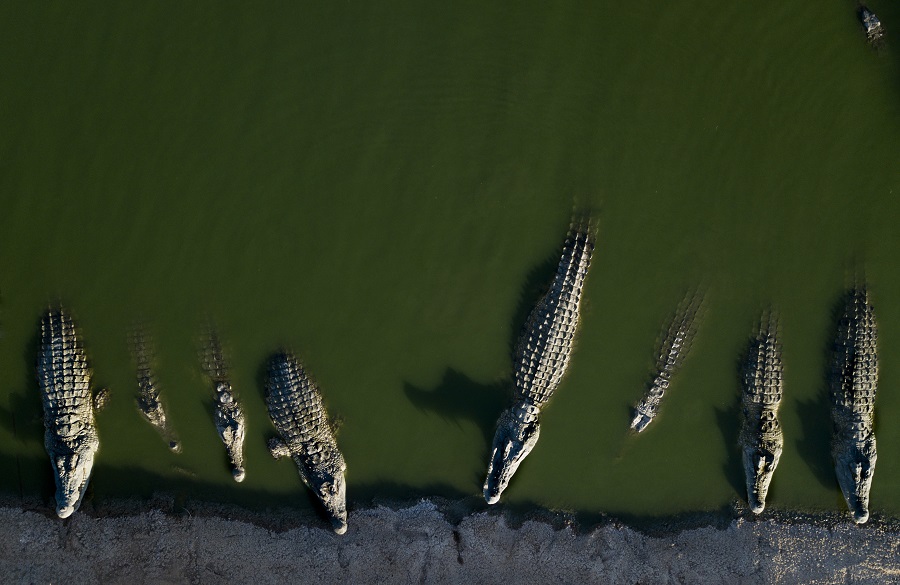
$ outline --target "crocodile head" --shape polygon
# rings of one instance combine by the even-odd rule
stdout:
[[[494,439],[490,463],[484,486],[484,496],[488,504],[496,503],[520,464],[531,451],[539,438],[540,429],[537,408],[531,405],[521,403],[503,412],[500,418]]]
[[[854,443],[847,448],[841,449],[835,453],[835,464],[837,479],[846,501],[856,523],[861,524],[867,522],[869,515],[869,496],[877,455],[874,435],[870,433],[866,439],[860,443]]]
[[[347,529],[346,486],[343,468],[335,474],[325,470],[321,471],[310,477],[309,485],[318,497],[330,515],[333,528],[336,534],[344,534]]]
[[[56,487],[57,515],[61,518],[67,518],[79,508],[89,481],[94,461],[94,457],[99,443],[95,436],[78,442],[72,451],[51,454],[51,462],[54,472]]]
[[[748,502],[753,512],[759,514],[764,510],[766,497],[775,469],[778,464],[782,450],[780,445],[767,447],[758,445],[751,447],[744,447],[742,455],[747,487]]]

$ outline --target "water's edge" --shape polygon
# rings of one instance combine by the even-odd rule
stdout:
[[[900,579],[900,557],[895,553],[900,532],[900,518],[875,517],[864,527],[855,526],[845,515],[776,513],[757,519],[714,512],[658,519],[657,525],[636,528],[610,516],[588,526],[569,514],[540,508],[523,513],[502,506],[486,511],[469,512],[471,502],[440,499],[380,503],[351,511],[349,533],[341,537],[332,534],[326,523],[304,511],[282,509],[253,512],[236,506],[187,501],[180,504],[161,494],[151,500],[111,500],[88,505],[66,522],[53,517],[51,508],[36,500],[0,500],[0,571],[16,582],[53,581],[63,576],[71,582],[169,581],[212,582],[275,582],[287,579],[320,582],[482,582],[517,576],[537,583],[551,579],[566,582],[740,582],[745,583],[818,582],[888,583]]]

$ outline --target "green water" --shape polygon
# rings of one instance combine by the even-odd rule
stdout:
[[[348,494],[355,507],[383,497],[480,495],[494,422],[507,401],[511,343],[558,255],[574,202],[595,209],[601,227],[571,371],[545,412],[541,440],[504,495],[505,502],[640,516],[719,508],[740,495],[737,362],[761,308],[770,302],[782,310],[786,372],[781,417],[787,441],[768,501],[773,509],[842,510],[829,456],[829,409],[822,395],[831,309],[854,273],[863,269],[872,286],[881,333],[881,382],[877,404],[878,463],[871,495],[875,513],[900,513],[900,372],[900,229],[900,103],[895,42],[900,10],[886,1],[871,4],[888,29],[888,46],[878,54],[867,47],[851,2],[754,5],[705,2],[679,6],[601,2],[562,8],[539,2],[489,6],[485,2],[273,5],[209,3],[86,6],[9,3],[0,6],[0,292],[0,465],[0,491],[49,498],[53,492],[32,365],[40,316],[48,301],[63,299],[81,323],[98,385],[111,387],[114,399],[98,420],[102,445],[92,482],[93,497],[149,495],[158,490],[251,506],[311,504],[291,463],[269,458],[264,442],[273,432],[261,397],[265,361],[280,345],[292,345],[318,380],[330,412],[344,422],[337,438],[348,464]],[[640,436],[627,433],[631,405],[644,393],[659,329],[687,289],[703,284],[708,308],[694,348],[653,425]],[[198,336],[205,314],[216,320],[232,357],[233,381],[248,414],[247,481],[233,483],[211,417],[212,392],[197,363]],[[138,315],[150,322],[157,340],[159,383],[185,451],[175,456],[138,413],[126,334]]]

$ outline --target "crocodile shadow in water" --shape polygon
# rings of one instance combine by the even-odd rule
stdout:
[[[479,383],[453,368],[447,368],[439,384],[431,390],[418,388],[408,383],[404,383],[404,392],[412,403],[419,409],[435,412],[448,419],[469,420],[476,424],[482,432],[487,447],[491,445],[495,432],[497,419],[512,397],[513,385],[511,376],[503,381],[486,384]],[[520,291],[519,300],[512,318],[511,335],[509,342],[510,364],[514,361],[515,348],[522,330],[530,313],[549,288],[558,266],[559,259],[551,256],[530,270]]]
[[[741,449],[739,444],[740,422],[740,408],[736,401],[733,405],[723,408],[715,408],[716,421],[726,447],[726,461],[721,468],[729,483],[742,500],[746,496],[746,485],[742,463]]]
[[[411,402],[419,409],[436,412],[443,417],[456,420],[469,420],[478,426],[488,445],[492,441],[498,415],[508,401],[510,382],[501,382],[490,384],[481,384],[452,368],[448,368],[437,386],[430,390],[421,389],[407,383],[404,384],[404,392]]]
[[[817,479],[824,487],[835,488],[837,484],[830,452],[831,438],[831,406],[827,391],[822,390],[811,400],[797,401],[797,410],[800,420],[803,435],[795,441],[797,450]]]
[[[296,491],[277,493],[228,484],[212,483],[185,476],[164,476],[135,467],[110,467],[99,462],[79,513],[93,518],[127,516],[147,510],[160,510],[167,514],[235,519],[280,532],[303,526],[331,531],[330,520],[310,491],[299,485]],[[349,485],[348,498],[351,531],[354,525],[353,513],[379,506],[398,509],[416,505],[426,497],[453,527],[475,512],[503,518],[507,526],[515,530],[528,521],[544,522],[557,530],[569,527],[582,534],[604,525],[627,526],[649,536],[668,536],[684,530],[711,526],[720,530],[729,526],[734,519],[757,520],[752,514],[742,514],[734,506],[726,504],[714,510],[652,515],[613,511],[583,510],[579,511],[550,509],[534,501],[487,505],[481,495],[468,494],[446,484],[415,486],[390,482]],[[24,509],[37,512],[55,520],[54,483],[50,467],[43,457],[22,459],[23,467],[42,471],[37,483],[32,482],[24,494],[16,494],[16,489],[0,481],[0,506],[20,506]],[[0,466],[11,463],[12,455],[0,454]],[[835,525],[845,524],[843,516],[835,515],[829,522]],[[809,521],[821,522],[820,518],[811,515]],[[100,493],[91,488],[95,483]]]
[[[832,438],[832,408],[829,387],[832,382],[831,364],[834,357],[834,342],[837,337],[839,323],[847,298],[847,293],[843,293],[831,308],[831,317],[827,340],[822,349],[824,373],[821,388],[814,397],[806,401],[798,401],[797,408],[802,428],[802,436],[796,442],[798,452],[805,461],[816,478],[824,487],[832,489],[838,488],[830,449]]]
[[[742,500],[746,497],[746,479],[742,461],[742,448],[740,444],[741,410],[741,404],[743,389],[743,374],[749,354],[753,346],[752,338],[743,352],[734,362],[736,375],[735,386],[737,390],[728,406],[714,409],[717,423],[726,448],[726,460],[722,468],[727,480]]]
[[[23,354],[23,366],[25,370],[26,387],[10,395],[10,410],[0,407],[0,425],[9,432],[18,440],[24,442],[34,441],[43,444],[44,435],[43,416],[43,410],[40,391],[36,376],[36,367],[41,339],[40,321],[36,321],[35,332],[30,339]]]

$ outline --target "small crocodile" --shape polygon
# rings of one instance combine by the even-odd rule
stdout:
[[[877,328],[875,314],[870,302],[868,289],[864,286],[852,289],[847,295],[837,325],[837,333],[833,347],[830,377],[833,427],[832,451],[838,482],[855,522],[861,524],[868,520],[869,495],[877,457],[874,430],[874,405],[878,379],[877,356]]]
[[[651,423],[658,414],[662,400],[674,376],[681,367],[690,349],[697,330],[696,320],[702,304],[702,297],[698,292],[685,297],[676,310],[666,330],[658,349],[656,368],[645,396],[635,407],[631,428],[640,433]]]
[[[287,456],[291,457],[297,466],[302,480],[318,497],[330,515],[334,531],[339,535],[347,531],[346,488],[344,475],[346,468],[344,459],[338,448],[318,389],[308,376],[295,356],[286,351],[281,351],[269,361],[266,387],[266,401],[269,415],[281,438],[271,438],[267,447],[276,459]]]
[[[882,24],[875,14],[869,8],[864,5],[860,5],[857,11],[857,15],[865,30],[868,42],[873,46],[877,47],[882,43],[884,35],[884,29]]]
[[[236,482],[242,482],[245,477],[243,454],[243,448],[246,428],[243,410],[237,400],[229,380],[227,365],[218,335],[214,329],[210,327],[204,352],[203,361],[203,369],[214,385],[215,399],[214,421],[218,433],[224,444],[232,466],[232,476]]]
[[[75,512],[80,506],[90,478],[99,440],[95,422],[95,414],[109,394],[103,390],[92,397],[91,384],[92,371],[88,363],[80,336],[72,319],[66,310],[61,307],[49,309],[41,321],[41,343],[36,368],[36,374],[43,402],[45,433],[45,447],[51,460],[56,486],[57,516],[66,518]]]
[[[138,409],[146,420],[157,429],[167,443],[170,450],[176,453],[181,453],[181,445],[169,423],[161,400],[157,380],[152,366],[153,360],[152,341],[142,325],[136,325],[130,335],[130,345],[137,372],[137,380],[139,392],[137,399]]]
[[[778,321],[774,315],[768,314],[762,318],[758,332],[751,341],[743,371],[742,413],[743,417],[740,438],[747,488],[748,502],[753,512],[759,514],[764,510],[766,497],[775,469],[778,464],[784,445],[783,433],[776,415],[783,395],[783,367],[781,349],[778,337]]]
[[[520,335],[514,354],[515,393],[513,405],[501,413],[493,443],[487,475],[483,490],[486,501],[490,504],[496,503],[521,463],[534,447],[539,437],[540,427],[539,412],[558,387],[568,366],[579,318],[579,305],[595,242],[593,226],[588,222],[573,222],[566,240],[556,274],[549,290],[532,311]]]

